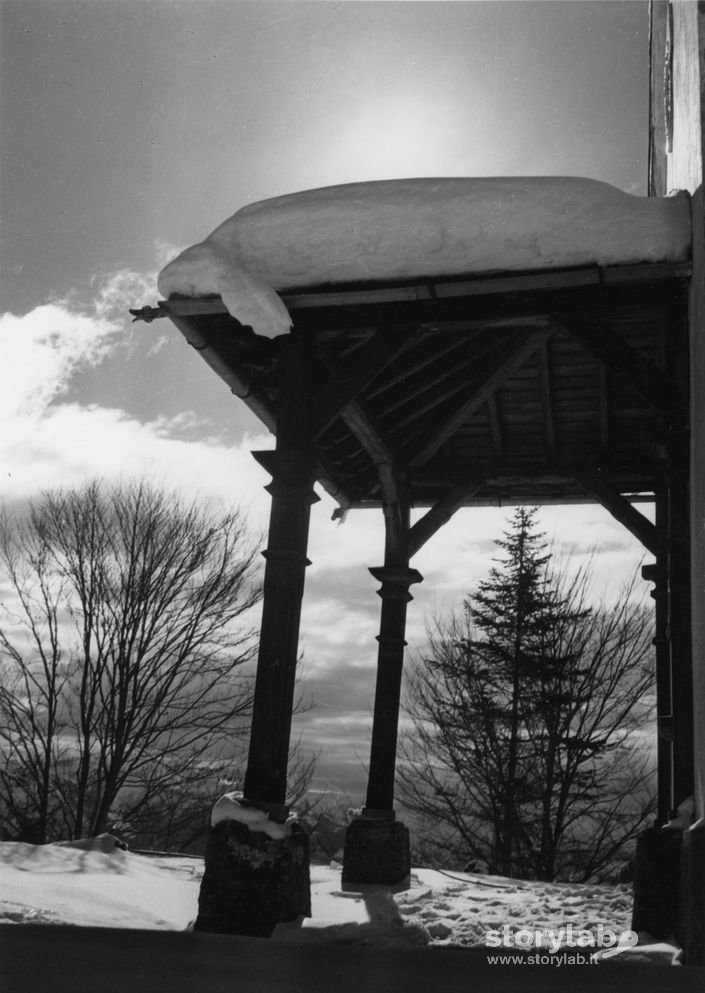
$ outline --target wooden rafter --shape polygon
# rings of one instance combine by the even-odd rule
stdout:
[[[663,412],[671,412],[679,407],[679,399],[674,390],[672,382],[664,372],[617,335],[611,332],[599,318],[580,314],[562,314],[556,324],[565,330],[575,341],[601,361],[609,369],[624,376],[644,399],[655,408]]]
[[[663,552],[664,542],[664,534],[642,514],[620,493],[594,472],[575,470],[574,474],[579,484],[621,523],[653,554],[657,556]]]
[[[408,549],[409,557],[413,556],[443,525],[447,523],[464,502],[481,488],[483,483],[476,480],[470,480],[465,483],[459,484],[451,488],[410,528],[408,538]]]
[[[439,374],[424,380],[423,384],[408,390],[399,400],[384,405],[384,414],[388,415],[401,407],[413,404],[413,410],[403,417],[395,419],[395,429],[403,427],[422,416],[446,400],[467,388],[467,378],[463,373],[466,369],[476,367],[482,359],[497,353],[497,343],[490,338],[481,337],[480,342],[472,342],[475,346],[465,358],[454,363],[450,370],[446,368]],[[419,403],[420,398],[430,394],[430,399],[424,404]]]
[[[503,458],[504,453],[504,449],[501,418],[498,400],[496,394],[493,394],[488,397],[488,409],[491,434],[495,457],[499,459]]]
[[[387,392],[391,389],[440,359],[461,346],[467,347],[467,337],[458,336],[429,353],[407,365],[397,374],[387,377],[382,384],[367,392],[367,396],[371,399]]]
[[[371,460],[377,466],[382,465],[392,465],[401,470],[403,463],[399,455],[392,446],[365,407],[359,401],[354,401],[346,406],[341,415],[347,426],[359,441]]]
[[[609,369],[601,362],[598,367],[599,381],[599,406],[600,428],[600,442],[603,452],[609,453],[611,432],[610,427],[611,416],[610,407],[609,380]]]
[[[415,468],[425,465],[445,442],[466,421],[492,396],[510,374],[520,367],[537,348],[550,337],[551,331],[546,329],[519,336],[514,342],[512,347],[504,352],[500,361],[483,381],[463,401],[446,421],[435,430],[432,436],[410,460],[410,465]]]
[[[547,343],[545,340],[539,351],[544,424],[546,451],[548,457],[552,462],[556,457],[556,431],[553,390]]]
[[[330,378],[313,397],[313,430],[316,437],[323,433],[347,405],[357,397],[370,382],[408,347],[413,339],[413,332],[403,331],[388,333],[380,330],[373,335],[369,342],[357,348],[343,368],[335,368],[334,362],[330,363],[335,370]]]

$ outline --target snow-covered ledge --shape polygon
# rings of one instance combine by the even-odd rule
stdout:
[[[162,270],[157,283],[163,297],[220,295],[229,312],[241,323],[268,337],[287,332],[293,322],[277,292],[321,285],[592,265],[600,266],[682,261],[690,257],[691,221],[689,197],[685,192],[664,199],[633,196],[597,180],[572,177],[478,178],[407,179],[348,184],[277,197],[245,206],[213,231],[205,240],[185,250]]]
[[[271,819],[269,812],[245,802],[241,793],[231,792],[222,796],[214,805],[211,815],[211,827],[215,827],[219,823],[223,821],[234,821],[247,825],[249,830],[263,833],[274,840],[281,840],[291,836],[292,826],[298,820],[295,814],[290,815],[284,824]]]

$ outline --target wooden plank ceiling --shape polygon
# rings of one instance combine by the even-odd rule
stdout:
[[[628,500],[635,494],[652,494],[666,479],[673,436],[687,427],[687,264],[578,269],[387,285],[326,287],[282,295],[294,319],[294,332],[315,341],[317,391],[311,402],[321,480],[345,507],[376,506],[381,502],[380,466],[390,467],[408,484],[414,505],[431,506],[445,500],[451,505],[611,501],[627,515]],[[276,426],[279,340],[259,337],[229,316],[219,299],[172,299],[159,305],[204,357],[270,428]]]

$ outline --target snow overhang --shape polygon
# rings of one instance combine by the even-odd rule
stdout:
[[[166,297],[219,295],[231,315],[260,335],[272,336],[289,331],[293,321],[282,295],[316,286],[379,282],[384,284],[500,272],[521,272],[594,266],[602,268],[643,263],[675,263],[689,258],[691,238],[690,198],[685,192],[664,199],[632,196],[602,182],[573,176],[414,179],[350,184],[297,193],[251,204],[238,211],[199,243],[185,250],[159,273],[159,291]]]

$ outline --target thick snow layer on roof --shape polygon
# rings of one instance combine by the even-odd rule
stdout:
[[[246,206],[223,223],[203,241],[187,249],[161,271],[158,282],[161,294],[193,296],[220,295],[232,316],[258,333],[272,335],[287,332],[292,322],[276,291],[331,284],[578,266],[680,261],[688,257],[690,242],[690,208],[687,193],[663,199],[632,196],[599,181],[571,177],[411,179],[360,183],[319,189],[266,200]]]

